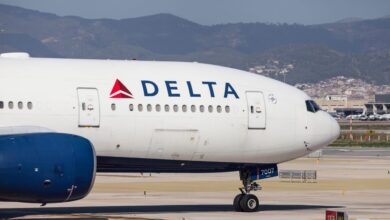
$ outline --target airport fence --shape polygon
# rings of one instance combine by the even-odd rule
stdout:
[[[343,131],[340,136],[335,142],[330,145],[333,146],[347,146],[380,147],[390,147],[390,134],[386,133],[379,133],[374,131],[360,132],[355,132],[349,133],[351,132]]]
[[[316,183],[317,181],[317,171],[315,170],[280,170],[279,173],[279,178],[283,181],[293,182],[306,183]]]

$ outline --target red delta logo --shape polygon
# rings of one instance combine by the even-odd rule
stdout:
[[[117,79],[112,89],[110,94],[110,98],[133,98],[133,96],[131,92],[126,88],[121,81]]]
[[[185,96],[193,98],[204,97],[209,97],[214,98],[218,95],[222,98],[230,98],[230,97],[238,99],[240,98],[238,94],[231,83],[227,82],[223,83],[218,83],[214,81],[204,81],[198,82],[194,87],[191,81],[180,82],[172,80],[166,80],[162,82],[158,83],[150,80],[140,80],[144,97],[154,97],[158,95],[162,92],[162,88],[166,87],[165,88],[166,94],[169,97],[180,97]],[[132,99],[134,98],[132,94],[120,80],[117,78],[110,94],[110,98],[128,98]],[[202,94],[200,88],[202,86],[209,90],[209,93]],[[217,91],[223,91],[223,93],[218,94]],[[220,87],[218,90],[215,88]]]

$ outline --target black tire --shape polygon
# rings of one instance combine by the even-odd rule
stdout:
[[[243,211],[240,204],[241,200],[244,195],[242,194],[238,194],[234,199],[233,204],[234,210],[238,212],[242,212]]]
[[[258,198],[254,195],[250,194],[246,194],[241,198],[240,205],[241,209],[245,212],[253,212],[258,211],[259,207],[259,202]]]

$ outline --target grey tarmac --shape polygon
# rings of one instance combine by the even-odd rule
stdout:
[[[278,178],[259,181],[264,190],[256,192],[261,204],[259,212],[251,213],[239,213],[233,211],[232,201],[237,192],[240,185],[238,172],[203,174],[138,174],[114,173],[98,174],[93,191],[85,199],[69,203],[49,204],[45,207],[41,207],[37,204],[15,203],[0,202],[0,219],[130,219],[268,219],[325,219],[325,210],[332,210],[347,211],[351,219],[390,219],[390,152],[385,149],[362,149],[355,153],[356,149],[342,149],[326,148],[321,159],[311,158],[303,158],[281,164],[279,169],[310,170],[317,170],[318,176],[316,183],[303,183],[283,181]]]

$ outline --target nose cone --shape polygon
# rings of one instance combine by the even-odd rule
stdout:
[[[340,135],[340,127],[338,123],[334,118],[330,116],[330,129],[331,127],[330,134],[330,139],[329,143],[331,143],[335,141]]]
[[[310,133],[311,137],[311,142],[310,149],[312,150],[316,150],[326,146],[330,144],[338,138],[340,133],[340,128],[338,123],[332,116],[325,112],[317,112],[312,119],[312,129]]]
[[[321,145],[326,146],[330,144],[336,140],[339,137],[340,133],[340,127],[338,123],[332,116],[325,112],[320,112],[324,115],[321,116],[323,117],[321,121],[322,121],[323,126],[321,130],[319,131],[321,139],[320,141]]]

